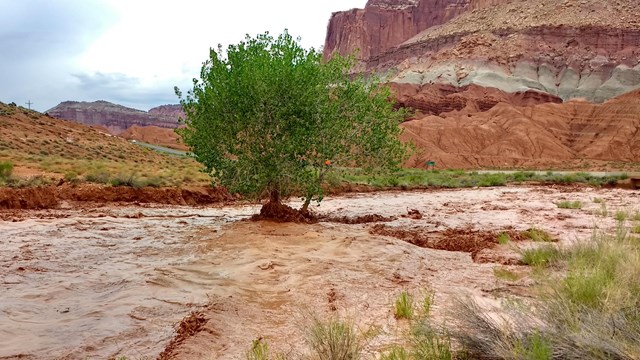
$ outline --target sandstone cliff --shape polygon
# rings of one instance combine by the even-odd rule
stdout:
[[[366,59],[377,56],[409,39],[422,31],[435,25],[442,24],[467,11],[493,4],[501,3],[507,0],[369,0],[364,9],[355,9],[348,11],[333,13],[328,26],[324,50],[325,58],[336,52],[346,56],[358,50],[360,59]]]
[[[513,92],[532,90],[549,93],[565,100],[583,98],[595,102],[603,102],[620,94],[640,88],[640,9],[636,0],[619,0],[612,2],[596,0],[506,0],[498,1],[450,0],[382,1],[370,1],[364,9],[334,14],[329,25],[325,50],[327,54],[335,51],[348,52],[356,48],[365,49],[360,56],[367,71],[384,71],[393,82],[421,85],[428,84],[447,84],[459,87],[472,84]]]
[[[177,117],[174,113],[167,113],[157,108],[152,112],[147,112],[126,107],[104,101],[84,102],[66,101],[47,111],[47,114],[56,118],[64,119],[73,121],[87,125],[101,126],[105,128],[110,132],[114,134],[119,134],[134,125],[141,126],[155,126],[165,128],[175,128],[179,125]]]

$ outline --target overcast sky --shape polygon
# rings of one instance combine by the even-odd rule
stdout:
[[[267,31],[277,36],[287,27],[290,34],[301,37],[303,46],[319,48],[323,45],[328,21],[332,12],[365,6],[366,0],[326,0],[312,1],[290,0],[231,0],[225,1],[211,0],[0,0],[0,102],[23,105],[31,99],[35,110],[45,111],[66,100],[85,101],[105,100],[144,110],[160,105],[178,102],[172,88],[177,85],[184,91],[188,90],[192,79],[198,76],[202,62],[207,59],[209,48],[239,42],[247,34],[254,35]]]

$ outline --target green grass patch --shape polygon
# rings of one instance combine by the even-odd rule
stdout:
[[[361,169],[353,168],[340,168],[335,170],[335,176],[334,183],[348,182],[348,183],[368,185],[381,188],[388,188],[399,187],[404,189],[421,188],[457,188],[480,187],[503,186],[507,184],[517,184],[527,182],[533,182],[549,184],[560,184],[581,183],[596,186],[615,183],[628,177],[625,175],[620,175],[600,177],[584,173],[562,174],[549,173],[545,174],[538,174],[534,172],[498,173],[482,173],[473,171],[453,170],[438,170],[404,169],[392,174],[367,175]]]
[[[563,209],[580,209],[584,206],[583,205],[581,201],[561,201],[556,203],[556,207]]]
[[[516,340],[513,353],[516,359],[537,360],[549,360],[553,359],[553,349],[549,340],[537,330],[531,335],[527,336],[522,340]]]
[[[503,232],[498,235],[497,240],[499,244],[504,245],[508,244],[510,241],[511,240],[509,234],[505,232]]]
[[[595,203],[599,204],[604,203],[604,199],[598,197],[594,197],[592,200],[593,203]]]
[[[14,166],[11,162],[0,162],[0,181],[9,179],[12,175],[13,170]]]
[[[413,303],[413,296],[406,291],[402,291],[396,298],[394,308],[394,316],[398,319],[412,319],[414,314]]]
[[[548,245],[532,248],[521,250],[522,262],[526,265],[534,266],[539,267],[544,267],[549,266],[557,262],[560,258],[561,252],[554,246],[548,243]]]
[[[404,348],[399,346],[395,346],[381,355],[380,360],[408,360],[412,359],[410,356],[409,352]]]
[[[622,222],[626,221],[629,217],[629,213],[627,211],[623,210],[617,210],[614,215],[614,219],[618,221]]]

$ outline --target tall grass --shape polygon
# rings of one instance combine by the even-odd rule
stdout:
[[[364,342],[362,338],[358,333],[353,325],[348,322],[334,318],[326,320],[322,320],[314,318],[306,334],[306,340],[312,352],[312,358],[318,360],[356,360],[361,359],[361,354],[364,346]]]
[[[567,272],[562,276],[549,276],[540,284],[546,291],[542,298],[533,301],[530,305],[504,309],[501,317],[490,315],[471,300],[460,303],[458,318],[461,322],[461,330],[454,335],[472,353],[490,358],[540,359],[640,359],[640,277],[640,241],[627,233],[624,223],[620,222],[615,230],[608,232],[594,230],[591,241],[583,242],[556,254],[559,263]]]
[[[414,311],[413,308],[413,296],[406,291],[403,291],[396,297],[394,309],[394,314],[397,319],[409,319],[413,318]]]

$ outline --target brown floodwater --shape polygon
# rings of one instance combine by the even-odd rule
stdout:
[[[265,328],[277,349],[296,337],[296,327],[287,322],[298,304],[327,310],[327,294],[333,299],[330,308],[355,309],[363,318],[392,322],[387,309],[390,298],[398,288],[425,286],[435,289],[442,304],[449,297],[467,292],[475,296],[487,296],[487,289],[494,287],[493,264],[475,264],[468,254],[420,248],[399,240],[369,234],[368,224],[352,225],[325,223],[310,225],[241,222],[257,210],[257,206],[230,206],[219,208],[108,206],[99,208],[27,212],[21,222],[0,221],[0,358],[67,359],[108,358],[123,355],[133,358],[155,358],[174,336],[174,325],[191,311],[212,303],[208,334],[187,344],[174,358],[200,358],[204,354],[222,359],[240,359],[247,346]],[[470,228],[498,230],[510,227],[521,230],[537,225],[567,242],[588,238],[594,225],[613,225],[613,220],[594,216],[601,205],[590,201],[595,197],[603,198],[610,210],[617,208],[635,210],[640,202],[639,191],[530,187],[503,187],[482,189],[354,194],[326,199],[317,210],[331,216],[359,216],[369,214],[397,217],[388,226],[425,229]],[[558,209],[554,202],[561,200],[582,200],[586,206],[579,210]],[[399,217],[414,208],[425,216],[419,220]]]

